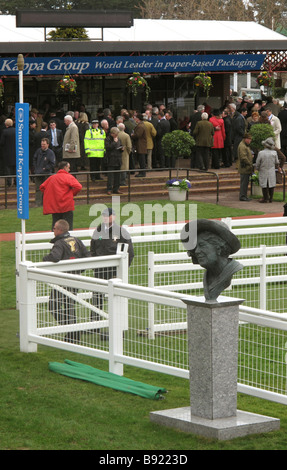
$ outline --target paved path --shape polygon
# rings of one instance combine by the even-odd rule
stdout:
[[[239,201],[238,191],[232,191],[230,192],[224,192],[220,193],[219,198],[218,204],[222,206],[241,209],[247,209],[253,211],[258,211],[263,212],[267,216],[283,216],[284,207],[285,202],[281,201],[279,202],[265,203],[260,203],[258,199],[253,199],[247,202]],[[199,194],[195,197],[193,194],[193,200],[201,202],[209,203],[214,204],[215,200],[214,194],[207,194],[209,193],[203,195]]]

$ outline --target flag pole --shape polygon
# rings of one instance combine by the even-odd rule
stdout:
[[[24,62],[24,58],[22,54],[18,54],[17,61],[17,65],[19,73],[19,103],[24,103],[23,78]],[[22,261],[26,260],[25,239],[26,227],[25,220],[23,217],[21,220],[22,240]]]

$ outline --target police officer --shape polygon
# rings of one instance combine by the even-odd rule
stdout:
[[[101,128],[99,128],[99,122],[97,119],[93,119],[91,125],[91,127],[86,131],[84,139],[84,145],[86,154],[89,159],[90,165],[90,172],[98,172],[101,170],[101,163],[104,156],[105,150],[105,141],[106,135],[105,131]],[[100,173],[91,173],[91,181],[102,180]]]

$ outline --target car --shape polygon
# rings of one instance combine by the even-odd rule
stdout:
[[[261,89],[253,88],[241,88],[239,93],[239,97],[243,98],[244,97],[253,101],[253,102],[256,100],[261,100],[262,98],[262,94]]]

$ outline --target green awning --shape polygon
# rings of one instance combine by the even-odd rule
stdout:
[[[79,363],[66,359],[65,359],[64,363],[50,362],[48,368],[52,371],[69,377],[91,382],[95,384],[111,388],[128,393],[138,395],[144,398],[157,399],[163,398],[162,394],[167,392],[166,389],[147,384],[123,377],[116,374],[104,371],[94,368],[91,366]]]

